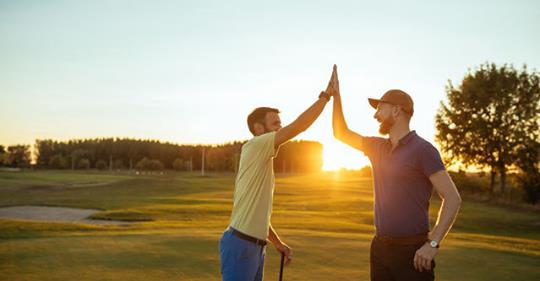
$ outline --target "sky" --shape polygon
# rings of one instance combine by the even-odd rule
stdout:
[[[445,101],[445,88],[449,81],[458,86],[468,70],[486,62],[513,64],[517,69],[526,63],[531,72],[540,68],[540,2],[533,1],[155,1],[0,1],[0,145],[33,144],[37,138],[62,140],[103,137],[123,137],[158,140],[184,144],[215,144],[251,138],[245,118],[257,106],[279,107],[284,126],[291,122],[314,102],[329,80],[333,64],[337,64],[345,116],[351,129],[365,135],[378,135],[378,125],[367,102],[367,97],[379,97],[387,90],[397,88],[409,92],[415,103],[415,113],[410,126],[421,136],[436,145],[434,117],[441,101]],[[332,137],[330,103],[312,127],[296,138],[323,142],[325,168],[358,168],[369,163],[362,153],[345,146]]]

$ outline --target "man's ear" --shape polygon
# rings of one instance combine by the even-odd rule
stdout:
[[[397,105],[399,106],[395,106],[396,113],[396,117],[398,117],[404,114],[404,113],[401,106]]]
[[[400,107],[398,106],[392,106],[391,113],[394,118],[398,117],[400,113]]]
[[[264,125],[260,123],[256,122],[255,124],[254,122],[254,130],[257,136],[258,135],[259,135],[264,132]]]

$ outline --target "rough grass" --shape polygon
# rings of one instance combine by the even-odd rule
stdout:
[[[219,280],[218,240],[229,219],[232,202],[234,175],[222,174],[205,177],[184,173],[139,176],[101,172],[79,173],[75,172],[42,171],[38,172],[0,172],[0,206],[27,205],[44,205],[102,209],[94,218],[130,220],[135,223],[125,226],[105,226],[34,222],[0,221],[0,280]],[[369,280],[369,245],[373,231],[371,179],[348,174],[325,173],[317,175],[278,176],[274,201],[273,224],[284,240],[295,249],[295,262],[285,270],[286,280]],[[436,273],[439,280],[540,280],[540,214],[464,201],[461,213],[453,231],[444,243],[438,256]],[[279,268],[279,257],[273,247],[268,247],[265,280],[276,280]],[[440,201],[433,198],[430,213],[434,222]]]

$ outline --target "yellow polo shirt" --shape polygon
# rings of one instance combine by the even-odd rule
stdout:
[[[273,158],[277,155],[277,151],[274,147],[275,132],[268,133],[254,137],[242,146],[238,173],[236,178],[232,212],[230,226],[239,231],[250,236],[263,240],[267,239],[272,209],[274,186]]]

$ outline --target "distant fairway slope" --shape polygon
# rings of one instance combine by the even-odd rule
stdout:
[[[52,171],[32,172],[0,172],[0,206],[36,205],[96,209],[100,211],[92,215],[94,219],[131,221],[126,225],[101,225],[0,220],[0,280],[219,280],[218,239],[229,221],[234,183],[234,174],[222,174],[200,177],[195,174],[170,172],[164,175],[136,175],[123,173]],[[360,177],[352,173],[324,173],[315,175],[299,175],[277,176],[272,222],[283,239],[295,249],[295,260],[285,271],[285,280],[369,280],[369,245],[373,231],[373,204],[371,178]],[[540,280],[540,217],[538,213],[520,211],[473,202],[464,202],[456,224],[436,259],[438,280],[514,280],[527,281]],[[265,280],[276,280],[279,268],[279,257],[271,245],[267,250]],[[433,198],[430,212],[433,225],[440,203],[439,199]]]

